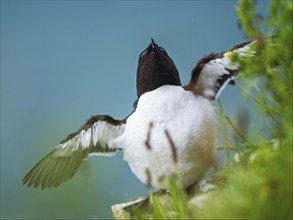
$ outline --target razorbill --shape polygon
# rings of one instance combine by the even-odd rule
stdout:
[[[165,49],[159,46],[151,38],[151,43],[139,56],[136,87],[137,91],[137,99],[134,103],[134,108],[131,114],[121,121],[106,115],[97,115],[90,117],[86,123],[76,132],[69,135],[55,148],[35,165],[23,179],[23,185],[45,188],[56,187],[65,181],[73,177],[78,170],[83,160],[92,155],[107,155],[112,154],[119,150],[123,151],[124,159],[129,165],[135,176],[145,184],[161,189],[168,189],[167,179],[174,174],[178,175],[184,189],[199,181],[207,169],[213,164],[215,156],[215,145],[217,121],[214,108],[211,104],[212,100],[216,99],[225,85],[233,82],[235,75],[241,66],[231,58],[233,53],[245,57],[254,42],[246,42],[238,45],[227,51],[210,54],[201,58],[192,71],[191,79],[188,85],[182,86],[177,68]]]

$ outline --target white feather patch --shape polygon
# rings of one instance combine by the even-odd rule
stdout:
[[[102,147],[100,148],[105,148],[111,145],[107,144],[122,134],[124,129],[124,124],[118,125],[114,125],[109,123],[105,121],[96,121],[90,128],[81,130],[80,132],[70,139],[58,145],[57,148],[61,148],[65,151],[59,156],[65,156],[70,153],[70,150],[72,152],[79,150],[84,150],[88,148],[92,145]],[[106,156],[112,154],[112,152],[108,152],[101,150],[101,153],[91,153],[91,155],[102,155],[106,154]],[[69,151],[67,151],[64,149],[68,149]]]
[[[238,62],[231,61],[231,53],[236,53],[240,57],[250,57],[254,56],[255,52],[250,50],[251,46],[254,42],[248,44],[243,47],[238,48],[231,51],[227,51],[222,58],[218,58],[210,60],[209,62],[205,64],[201,71],[199,78],[199,83],[201,88],[203,92],[203,96],[209,99],[218,98],[220,94],[229,82],[235,78],[231,73],[231,72],[239,70],[240,66]],[[218,80],[222,78],[225,75],[231,75],[231,77],[226,80],[222,85],[219,85]]]
[[[215,99],[216,101],[221,94],[225,88],[229,83],[229,82],[234,80],[235,78],[235,76],[234,76],[230,78],[224,82],[224,83],[220,88],[217,93],[215,97]]]

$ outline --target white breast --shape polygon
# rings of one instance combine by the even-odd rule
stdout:
[[[167,188],[166,178],[177,173],[181,177],[182,183],[185,188],[199,180],[203,174],[212,163],[214,159],[216,128],[216,118],[213,107],[208,100],[189,91],[185,91],[182,87],[166,85],[155,90],[144,94],[140,98],[136,110],[127,120],[124,133],[117,139],[112,144],[123,149],[124,155],[124,160],[127,161],[133,173],[144,183],[159,188]],[[148,136],[150,123],[154,124]],[[166,129],[172,140],[171,142],[166,135]],[[149,146],[145,143],[149,138]],[[175,155],[176,161],[174,160]]]

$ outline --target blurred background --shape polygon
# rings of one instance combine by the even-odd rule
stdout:
[[[33,166],[65,137],[79,128],[91,114],[108,114],[118,119],[122,119],[129,114],[136,96],[135,84],[138,55],[149,43],[152,36],[160,46],[165,48],[176,64],[181,76],[182,84],[187,84],[190,78],[190,74],[198,59],[211,52],[217,52],[228,49],[239,43],[247,40],[237,25],[237,17],[235,11],[236,1],[108,1],[1,1],[1,219],[59,219],[63,218],[76,219],[101,219],[112,218],[111,205],[147,195],[148,189],[137,180],[123,160],[121,152],[112,157],[92,157],[85,161],[79,173],[71,180],[66,182],[57,188],[44,190],[28,188],[21,183],[22,178]],[[221,101],[228,115],[233,119],[246,120],[250,119],[249,129],[254,130],[261,128],[262,121],[253,112],[253,106],[242,98],[240,90],[236,87],[229,86],[222,94]],[[264,1],[258,1],[258,11],[266,15],[268,3]]]

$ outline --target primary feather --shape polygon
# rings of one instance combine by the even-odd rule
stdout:
[[[69,135],[54,149],[34,166],[31,170],[23,179],[23,183],[29,186],[45,188],[56,187],[65,181],[73,177],[78,170],[83,160],[89,156],[96,153],[107,155],[112,154],[118,149],[108,147],[108,143],[121,135],[124,129],[124,121],[116,120],[109,116],[105,115],[98,115],[96,116],[92,116],[78,131]]]

